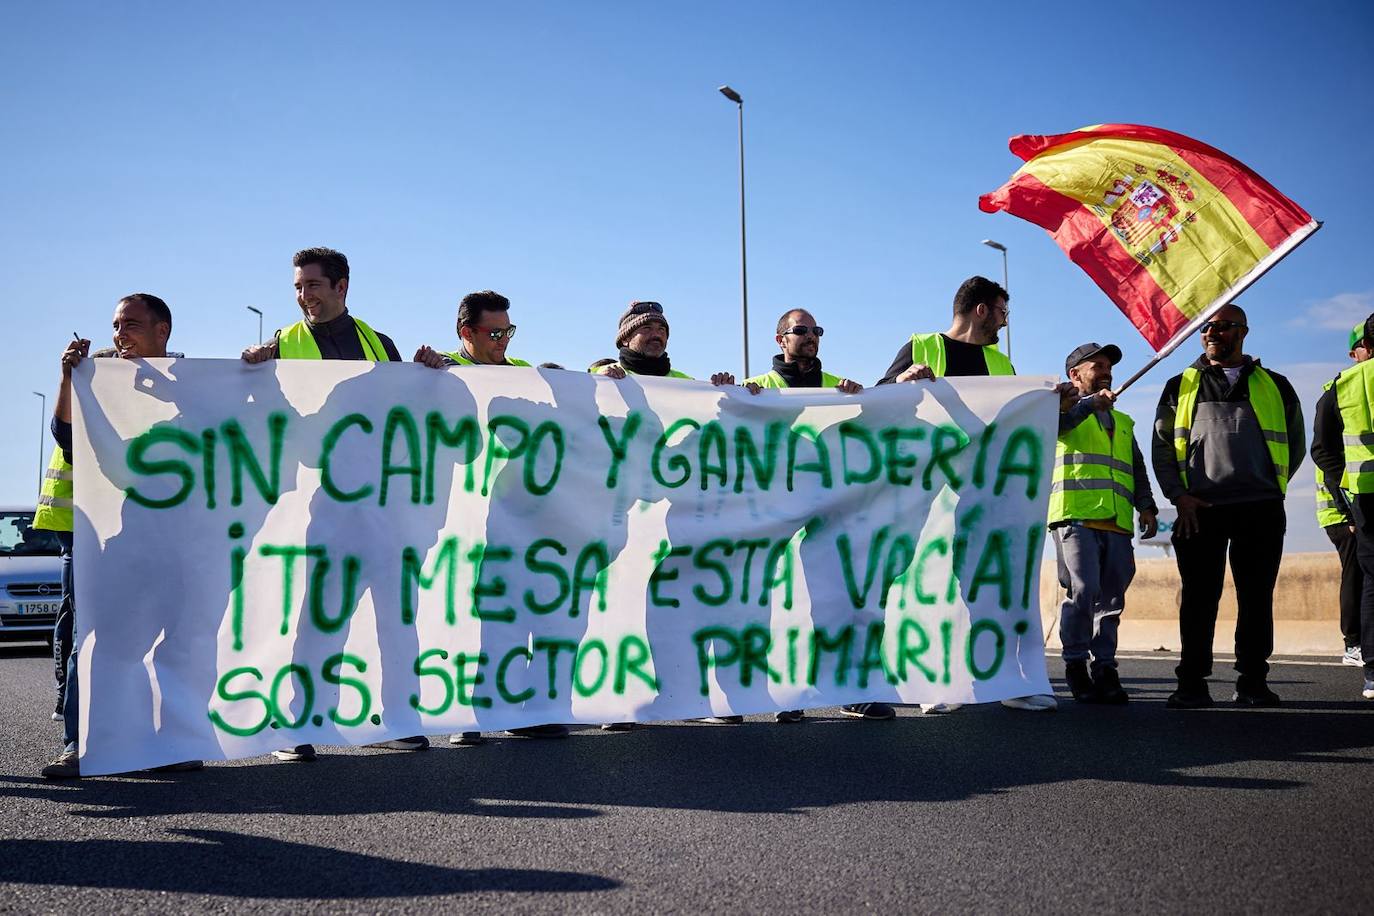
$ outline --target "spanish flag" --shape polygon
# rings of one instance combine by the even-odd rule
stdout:
[[[1242,163],[1222,151],[1180,134],[1147,126],[1110,124],[1092,126],[1061,135],[1013,137],[1009,149],[1025,163],[1003,187],[979,198],[979,208],[988,213],[1002,210],[1042,226],[1123,312],[1156,351],[1170,351],[1321,226],[1307,212]]]

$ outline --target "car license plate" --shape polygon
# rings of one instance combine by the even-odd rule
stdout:
[[[55,615],[58,611],[60,607],[60,602],[18,602],[18,614],[27,616]]]

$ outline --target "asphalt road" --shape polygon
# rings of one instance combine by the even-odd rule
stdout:
[[[503,738],[475,748],[450,748],[441,737],[424,753],[328,748],[315,764],[283,764],[264,757],[183,774],[104,777],[57,785],[36,774],[59,747],[59,725],[50,721],[49,667],[41,649],[0,648],[0,911],[109,913],[141,911],[430,910],[445,906],[526,911],[883,910],[891,912],[1370,912],[1374,890],[1368,808],[1374,785],[1374,702],[1360,700],[1358,670],[1330,665],[1277,664],[1270,681],[1287,702],[1278,710],[1166,711],[1173,662],[1168,657],[1126,660],[1122,679],[1136,699],[1120,709],[1062,703],[1058,713],[1033,714],[986,706],[933,717],[906,708],[890,723],[853,722],[825,709],[790,727],[756,716],[739,727],[669,722],[618,735],[583,729],[564,742]],[[1229,695],[1229,683],[1213,678],[1213,696]]]

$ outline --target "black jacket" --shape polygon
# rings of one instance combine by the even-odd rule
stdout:
[[[1168,380],[1159,400],[1152,443],[1152,464],[1163,495],[1174,503],[1185,492],[1213,504],[1228,504],[1282,498],[1268,448],[1250,400],[1248,378],[1261,363],[1246,355],[1236,384],[1231,387],[1222,368],[1210,364],[1201,355],[1191,367],[1201,371],[1196,411],[1192,425],[1186,460],[1189,485],[1184,488],[1174,452],[1174,429],[1181,374]],[[1275,382],[1283,402],[1289,454],[1288,479],[1292,479],[1301,464],[1306,450],[1305,426],[1299,401],[1286,377],[1266,369]]]

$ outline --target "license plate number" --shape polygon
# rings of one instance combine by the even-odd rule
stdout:
[[[18,602],[18,614],[28,616],[55,615],[58,611],[60,606],[60,602]]]

